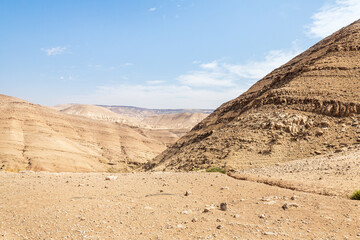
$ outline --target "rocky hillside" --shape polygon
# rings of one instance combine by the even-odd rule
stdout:
[[[23,100],[3,95],[0,96],[0,170],[15,171],[26,170],[62,172],[60,171],[80,172],[103,171],[119,171],[126,172],[136,168],[154,157],[166,148],[166,144],[161,140],[159,134],[155,136],[131,127],[122,124],[98,121],[79,116],[70,115],[45,107],[27,102]]]
[[[359,142],[360,128],[360,21],[356,21],[316,44],[284,65],[273,71],[255,84],[246,92],[237,98],[225,103],[209,116],[196,126],[187,134],[147,165],[146,169],[163,170],[190,170],[194,168],[206,168],[213,165],[234,169],[238,169],[268,165],[331,152],[340,152],[350,146]]]

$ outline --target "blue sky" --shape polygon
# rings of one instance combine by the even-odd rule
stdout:
[[[39,104],[52,105],[63,103],[76,103],[126,105],[154,108],[215,108],[227,101],[238,96],[273,69],[285,63],[293,57],[336,30],[360,18],[360,0],[225,0],[135,0],[127,1],[105,0],[86,0],[81,1],[65,0],[44,1],[36,0],[0,0],[0,93],[17,97]]]

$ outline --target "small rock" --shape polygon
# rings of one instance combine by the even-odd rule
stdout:
[[[227,210],[227,203],[221,203],[220,206],[220,210],[225,211]]]
[[[286,203],[281,207],[285,210],[291,208],[297,208],[298,206],[298,204],[294,203]]]
[[[234,214],[233,217],[236,218],[240,218],[240,215],[238,214]]]
[[[195,217],[190,221],[195,222],[197,222],[199,220]]]
[[[276,203],[276,201],[270,201],[268,202],[264,202],[264,204],[268,205],[272,205]]]
[[[277,234],[273,232],[264,232],[263,235],[276,236]]]
[[[219,225],[215,228],[220,229],[224,228],[223,227],[222,225]]]
[[[264,219],[266,217],[264,216],[266,215],[262,214],[258,216],[260,217],[258,218]]]
[[[293,200],[296,200],[296,197],[298,196],[294,195],[289,199]]]
[[[229,190],[229,187],[228,186],[225,186],[221,187],[221,190]]]
[[[177,226],[176,224],[176,228],[185,228],[182,224],[178,224]]]
[[[315,133],[315,137],[316,135],[318,137],[323,135],[325,133],[321,130],[317,130]]]
[[[115,180],[119,177],[117,176],[108,176],[104,179],[107,180],[112,181],[110,180]]]
[[[181,214],[187,214],[185,215],[192,213],[192,210],[185,210],[181,212],[183,213]]]
[[[188,196],[192,194],[192,192],[190,191],[186,191],[184,195],[184,196]]]

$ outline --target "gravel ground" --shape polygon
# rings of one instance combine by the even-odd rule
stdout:
[[[14,173],[0,172],[0,191],[3,195],[0,199],[0,239],[360,239],[360,202],[342,198],[295,191],[254,182],[236,180],[226,175],[215,173],[192,172],[188,173],[150,173],[116,174],[111,175],[104,173],[62,173],[32,172]]]

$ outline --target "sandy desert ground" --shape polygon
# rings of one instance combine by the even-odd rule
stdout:
[[[285,188],[331,196],[338,196],[346,198],[356,189],[360,189],[360,145],[359,145],[350,150],[336,154],[330,154],[284,163],[266,167],[241,170],[233,172],[230,175],[238,179],[263,183],[270,185],[274,185]]]
[[[0,239],[206,239],[360,239],[360,202],[337,196],[327,196],[311,193],[301,192],[249,181],[237,180],[224,174],[199,172],[179,173],[120,173],[111,175],[110,180],[106,180],[108,173],[66,173],[28,172],[18,173],[0,172],[0,191],[3,195],[0,199]],[[221,203],[226,203],[228,208],[224,211],[220,209]]]

